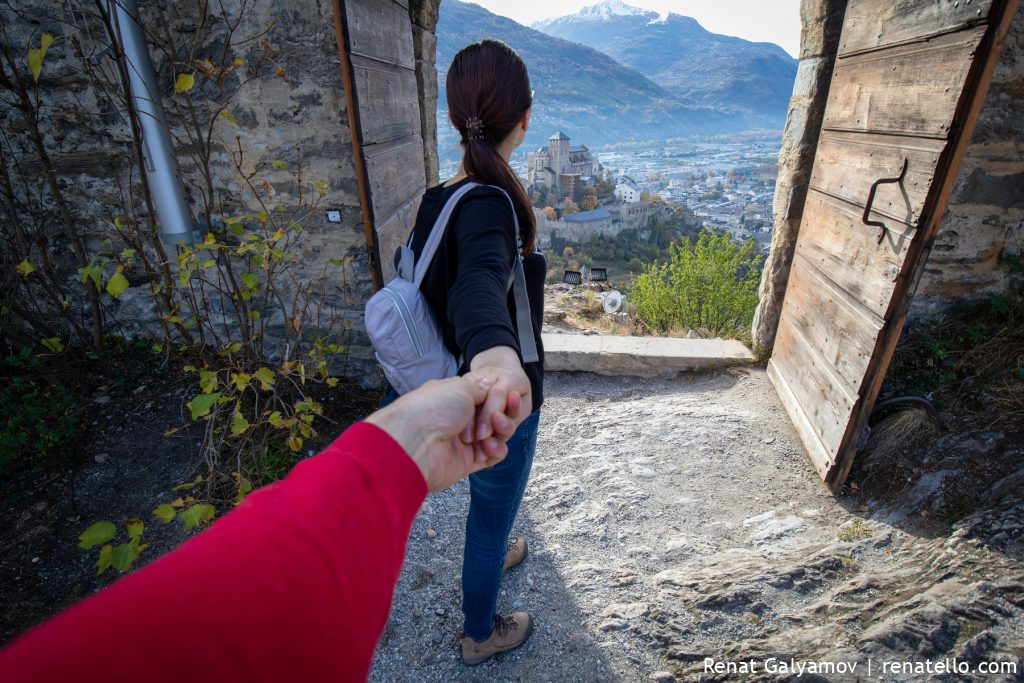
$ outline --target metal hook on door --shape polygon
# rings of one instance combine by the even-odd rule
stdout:
[[[906,175],[908,168],[908,160],[905,156],[899,176],[892,178],[883,178],[875,181],[871,186],[862,218],[863,223],[868,226],[878,227],[877,243],[881,243],[887,231],[887,227],[883,222],[877,221],[869,220],[869,216],[876,192],[879,186],[883,184],[902,183]]]

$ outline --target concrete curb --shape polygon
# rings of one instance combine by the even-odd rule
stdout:
[[[732,365],[754,363],[754,354],[737,340],[613,336],[609,335],[542,334],[546,371],[580,371],[613,376],[626,375],[644,377],[671,375],[685,371],[703,370]]]

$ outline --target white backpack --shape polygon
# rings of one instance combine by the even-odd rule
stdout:
[[[441,379],[457,375],[459,364],[443,342],[443,335],[428,301],[419,289],[456,205],[462,196],[480,184],[470,181],[455,191],[445,204],[435,223],[420,255],[417,259],[411,247],[413,237],[400,249],[398,275],[370,298],[365,306],[365,323],[367,332],[375,351],[376,358],[389,382],[399,394],[404,395],[432,379]],[[521,255],[518,248],[510,282],[516,304],[516,324],[524,364],[539,359],[533,332]],[[517,246],[520,242],[519,223],[511,200],[502,188],[496,188],[503,192],[512,206]]]

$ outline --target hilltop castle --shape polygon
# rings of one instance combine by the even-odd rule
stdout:
[[[559,130],[549,138],[549,145],[528,154],[528,183],[536,188],[555,192],[559,196],[571,196],[576,185],[584,179],[596,176],[601,170],[601,165],[585,146],[570,147],[569,137]]]

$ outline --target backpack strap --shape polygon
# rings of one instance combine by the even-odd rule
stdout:
[[[402,254],[402,276],[406,279],[411,280],[418,289],[424,280],[426,273],[440,243],[452,214],[459,200],[468,192],[479,185],[477,182],[469,181],[455,191],[446,202],[433,226],[421,253],[415,259],[415,268],[406,268],[407,260],[413,259],[411,247],[412,235]]]
[[[416,257],[411,247],[413,237],[411,234],[407,245],[400,247],[401,253],[399,271],[400,276],[420,287],[440,243],[452,214],[459,200],[468,192],[480,184],[470,180],[453,193],[446,202],[435,223],[420,255]],[[532,322],[521,253],[521,236],[518,218],[511,198],[503,188],[488,185],[502,192],[510,202],[515,229],[516,254],[509,286],[512,290],[516,306],[516,324],[523,362],[527,363],[540,361],[532,326]]]

